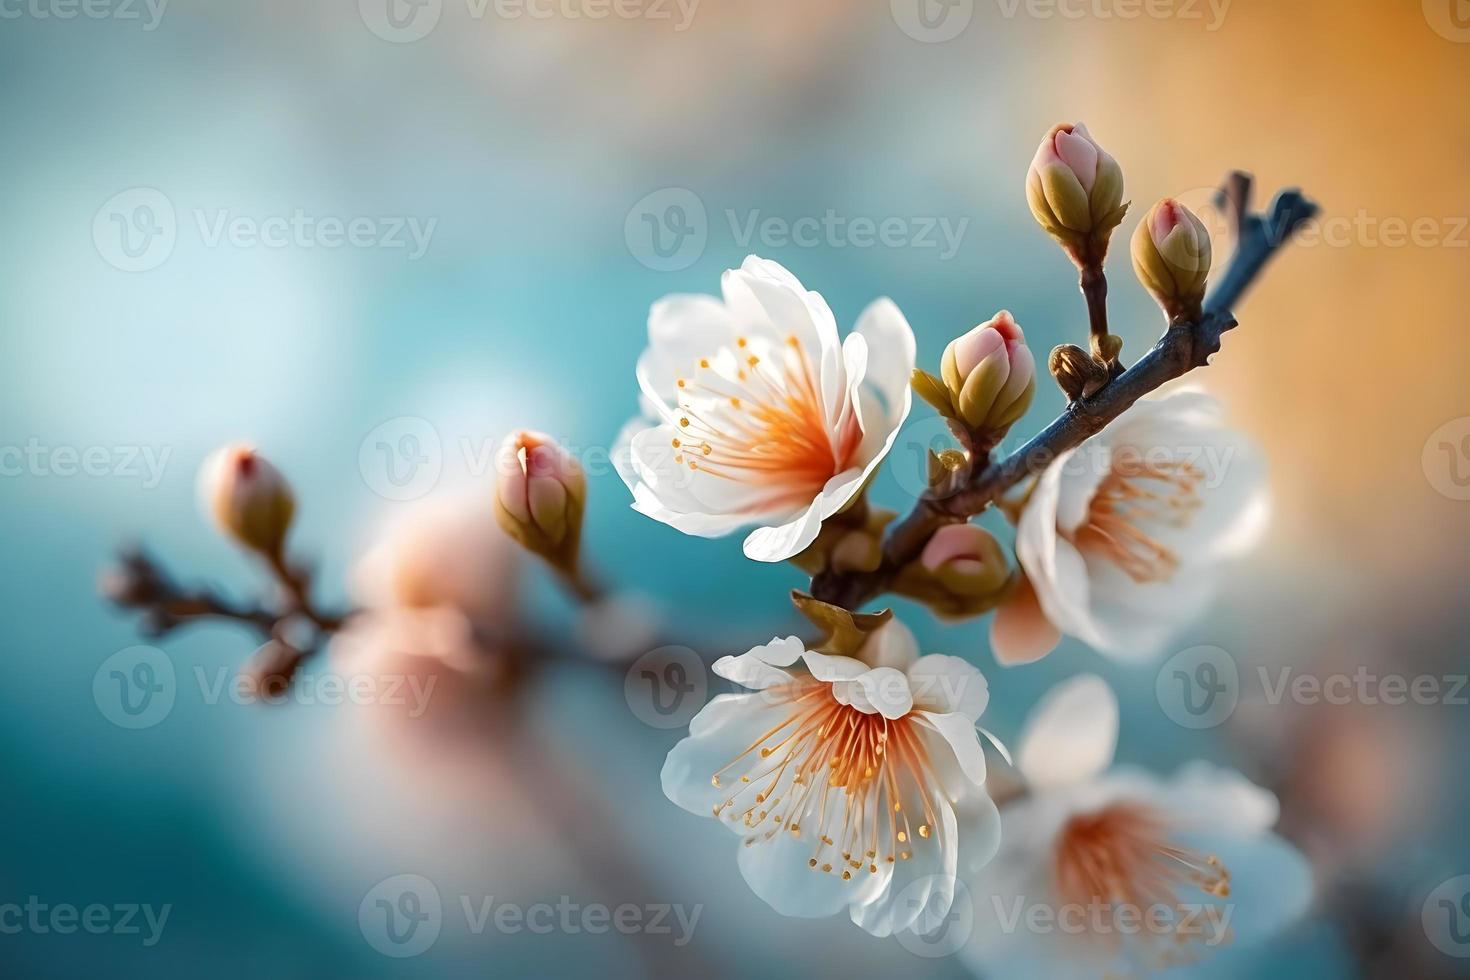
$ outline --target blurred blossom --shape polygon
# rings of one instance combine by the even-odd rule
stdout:
[[[517,633],[521,553],[497,525],[489,495],[459,493],[416,503],[390,523],[352,572],[352,595],[365,609],[334,642],[334,654],[352,669],[363,669],[381,658],[422,657],[438,660],[454,670],[494,678],[506,667],[507,644]]]
[[[1260,457],[1244,437],[1222,425],[1220,404],[1200,391],[1182,391],[1138,402],[1103,432],[1062,456],[1038,479],[1017,524],[1017,553],[1028,583],[998,612],[992,634],[996,655],[1004,663],[1025,663],[1046,655],[1066,633],[1115,658],[1135,661],[1155,656],[1179,628],[1201,613],[1212,598],[1221,561],[1251,546],[1264,528],[1265,474]]]
[[[1112,768],[1119,724],[1118,702],[1101,678],[1084,674],[1054,688],[1035,708],[1021,737],[1015,761],[1026,788],[1001,808],[1003,852],[973,883],[977,931],[965,951],[967,961],[980,976],[1070,978],[1131,974],[1196,962],[1225,948],[1257,944],[1288,927],[1307,909],[1313,893],[1312,870],[1294,848],[1272,831],[1280,809],[1274,796],[1236,772],[1201,762],[1191,763],[1167,781],[1137,769]]]

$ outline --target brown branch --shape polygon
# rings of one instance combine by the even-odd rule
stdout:
[[[288,568],[284,561],[270,563],[272,571],[286,592],[290,602],[282,608],[232,601],[211,586],[183,587],[145,550],[137,546],[123,551],[116,564],[103,572],[99,590],[119,608],[141,614],[140,629],[147,637],[160,638],[182,627],[214,620],[240,624],[259,634],[263,641],[283,642],[287,623],[294,617],[306,618],[324,635],[339,631],[352,613],[326,613],[316,606],[310,595],[310,575],[302,570]],[[315,651],[304,650],[298,660]]]
[[[923,494],[912,512],[894,527],[885,545],[883,563],[873,572],[853,574],[826,572],[814,577],[810,591],[817,599],[855,610],[885,591],[901,569],[915,560],[933,533],[946,524],[962,522],[982,511],[1021,481],[1041,473],[1058,457],[1098,433],[1141,398],[1170,381],[1207,364],[1220,347],[1223,334],[1238,323],[1231,311],[1292,233],[1317,213],[1317,206],[1295,189],[1280,192],[1266,213],[1250,212],[1251,176],[1237,171],[1228,176],[1222,193],[1231,215],[1236,248],[1227,268],[1206,301],[1199,322],[1172,322],[1156,345],[1133,366],[1095,394],[1074,403],[1032,440],[1002,460],[953,473],[949,480]]]

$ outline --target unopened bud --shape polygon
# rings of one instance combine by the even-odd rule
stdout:
[[[1197,319],[1200,313],[1212,260],[1212,248],[1208,231],[1202,221],[1187,208],[1172,199],[1165,199],[1155,206],[1140,224],[1132,239],[1132,254],[1135,271],[1141,282],[1155,297],[1170,319]]]
[[[1061,345],[1052,350],[1049,360],[1049,368],[1054,378],[1071,401],[1077,401],[1093,394],[1104,386],[1109,380],[1109,372],[1106,366],[1098,362],[1090,353],[1075,345]]]
[[[1011,572],[1000,544],[989,532],[973,523],[946,525],[934,533],[922,552],[921,563],[928,572],[942,583],[946,590],[958,596],[974,597],[998,595],[1007,585]]]
[[[1083,124],[1055,126],[1041,143],[1028,172],[1027,183],[1028,202],[1037,221],[1081,264],[1085,255],[1100,262],[1112,232],[1122,220],[1128,207],[1123,201],[1124,187],[1123,174],[1118,162],[1094,141]]]
[[[586,478],[580,464],[548,436],[538,432],[520,431],[509,435],[501,446],[497,460],[496,515],[502,528],[524,547],[560,567],[569,568],[574,561],[579,542],[586,495]]]
[[[1035,390],[1035,362],[1021,329],[1008,311],[1002,311],[986,323],[976,327],[947,346],[941,362],[941,373],[959,420],[972,430],[997,441],[1029,408]]]
[[[281,473],[267,460],[250,447],[231,444],[220,449],[207,458],[200,471],[199,488],[202,506],[221,531],[241,544],[271,558],[279,558],[294,515],[295,505],[293,493]]]

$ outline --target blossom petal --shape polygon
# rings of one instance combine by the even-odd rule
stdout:
[[[941,714],[958,713],[968,718],[972,723],[978,721],[989,702],[988,682],[978,669],[963,659],[954,656],[935,654],[918,659],[906,672],[914,692],[914,705],[920,709]]]
[[[891,667],[904,671],[917,660],[918,642],[911,630],[897,618],[893,618],[870,635],[860,654],[862,660],[871,667]]]
[[[700,359],[734,343],[738,332],[735,321],[726,305],[715,297],[693,294],[674,294],[657,302],[651,307],[648,324],[649,347],[639,361],[637,375],[644,394],[659,404],[675,403],[677,395],[676,381],[691,374]]]
[[[916,342],[910,325],[896,304],[885,296],[870,304],[859,317],[855,331],[866,339],[869,351],[868,380],[882,397],[889,420],[906,417],[911,409],[912,393],[910,382],[916,359]]]
[[[726,300],[742,326],[748,324],[780,342],[793,336],[817,364],[825,416],[830,426],[840,415],[847,385],[835,317],[820,294],[805,289],[796,277],[778,263],[752,255],[746,258],[740,270],[729,270],[721,281]]]
[[[753,560],[767,562],[782,562],[798,554],[812,544],[820,532],[822,521],[836,513],[851,500],[861,488],[861,482],[851,470],[832,478],[818,497],[796,517],[777,526],[760,527],[750,533],[745,540],[743,548],[745,556]]]
[[[1112,762],[1116,748],[1118,728],[1118,704],[1113,692],[1102,679],[1094,675],[1083,675],[1065,682],[1052,689],[1033,710],[1025,728],[1016,757],[1018,769],[1032,786],[1038,788],[1058,787],[1080,782],[1105,771]]]
[[[997,610],[991,625],[991,639],[992,651],[998,663],[1004,666],[1015,666],[1034,662],[1046,656],[1060,644],[1061,631],[1047,618],[1040,605],[1035,590],[1027,576],[1022,575],[1014,591]]]
[[[846,806],[842,791],[837,791],[838,798],[829,808],[824,826],[803,826],[799,837],[782,829],[739,848],[739,865],[743,876],[755,894],[782,915],[801,918],[816,918],[834,915],[850,905],[859,906],[872,900],[888,887],[892,872],[882,865],[878,873],[859,873],[844,881],[841,856],[833,846],[822,846],[822,835],[834,840],[841,839]],[[820,863],[814,867],[809,863],[814,859]]]
[[[891,871],[891,878],[883,892],[864,905],[854,904],[850,915],[854,923],[874,936],[883,937],[909,930],[924,934],[932,932],[946,919],[953,904],[959,851],[959,833],[954,810],[947,800],[931,800],[929,806],[939,820],[930,837],[908,841],[908,860],[900,858],[887,866]],[[911,812],[924,813],[924,801],[916,792],[905,796],[903,806]]]
[[[917,710],[913,716],[923,720],[947,743],[962,773],[976,787],[982,786],[986,779],[986,762],[983,749],[972,719],[957,713],[943,714]]]
[[[761,754],[754,750],[765,741],[775,744],[784,736],[779,731],[762,738],[791,714],[784,706],[772,704],[757,693],[721,695],[712,700],[691,720],[689,736],[677,743],[666,758],[661,774],[662,788],[668,799],[685,810],[700,816],[712,816],[714,808],[730,798],[730,786],[762,764]],[[721,772],[722,788],[714,785],[711,778]]]
[[[904,673],[891,667],[879,667],[865,672],[853,680],[840,683],[846,689],[838,699],[867,714],[880,714],[891,721],[905,716],[914,708],[914,702],[908,679]]]
[[[826,654],[814,651],[808,651],[802,654],[802,658],[814,679],[825,682],[852,681],[868,671],[868,665],[854,658]]]

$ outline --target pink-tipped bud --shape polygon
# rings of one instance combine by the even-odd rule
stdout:
[[[1123,173],[1116,160],[1092,138],[1083,124],[1054,126],[1039,147],[1028,172],[1027,183],[1028,202],[1037,221],[1080,261],[1085,252],[1100,260],[1108,239],[1125,214]]]
[[[501,526],[523,546],[557,564],[565,565],[574,558],[578,544],[586,495],[586,479],[580,464],[548,436],[534,431],[519,431],[508,436],[501,446],[497,460],[496,511]]]
[[[1140,224],[1132,239],[1132,256],[1136,274],[1172,319],[1183,317],[1193,319],[1199,316],[1212,261],[1212,248],[1208,230],[1202,221],[1187,208],[1172,199],[1165,199],[1157,204]]]
[[[973,431],[987,434],[998,440],[1028,409],[1034,395],[1036,370],[1034,356],[1025,342],[1023,331],[1008,311],[1001,311],[991,320],[974,328],[948,345],[941,360],[941,375],[958,418]]]
[[[1010,580],[1010,570],[999,542],[988,532],[972,523],[946,525],[936,531],[924,548],[920,561],[926,571],[940,581],[948,591],[956,595],[973,597],[998,595]]]
[[[279,471],[251,447],[240,445],[228,445],[218,450],[205,460],[199,475],[199,490],[203,509],[221,531],[241,544],[271,558],[279,558],[294,515],[295,503],[291,489]]]

